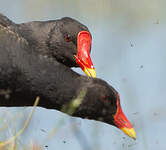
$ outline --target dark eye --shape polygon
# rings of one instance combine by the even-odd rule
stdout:
[[[64,40],[67,42],[70,42],[71,40],[71,36],[68,34],[64,36]]]

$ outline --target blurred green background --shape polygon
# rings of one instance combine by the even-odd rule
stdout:
[[[77,150],[137,150],[162,150],[166,149],[165,137],[166,117],[166,45],[166,0],[119,0],[67,0],[13,0],[0,1],[0,12],[7,16],[15,22],[19,23],[37,20],[42,20],[57,19],[66,16],[72,17],[78,20],[87,26],[91,32],[93,37],[92,46],[92,51],[91,56],[95,66],[98,77],[105,80],[119,91],[121,98],[121,103],[124,111],[135,128],[137,135],[137,140],[133,141],[116,128],[99,122],[82,119],[72,119],[68,116],[55,110],[47,110],[43,108],[37,108],[33,117],[27,129],[19,139],[20,145],[24,145],[32,141],[36,143],[45,145],[44,149],[55,150],[64,150],[68,149]],[[1,108],[1,113],[4,119],[1,119],[1,132],[0,141],[6,139],[20,129],[23,123],[30,112],[32,108]],[[49,133],[52,129],[56,129],[55,134],[48,139]],[[7,130],[3,131],[4,124],[8,124],[11,131]],[[73,69],[81,73],[80,69]],[[62,117],[64,122],[62,123]]]

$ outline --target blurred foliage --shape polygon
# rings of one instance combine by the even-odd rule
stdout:
[[[15,135],[11,137],[5,141],[0,141],[0,150],[21,150],[19,149],[26,150],[40,150],[44,149],[44,145],[46,144],[41,145],[34,143],[32,143],[27,146],[21,146],[21,144],[19,142],[19,137],[26,129],[32,117],[36,107],[39,102],[39,97],[36,98],[36,99],[32,110],[24,124],[22,128],[17,132],[15,130]],[[78,97],[72,100],[71,103],[67,104],[65,104],[62,108],[62,112],[66,113],[70,115],[72,115],[77,108],[81,103],[85,95],[86,95],[87,89],[82,89],[80,93],[79,95],[78,93]],[[48,134],[47,141],[51,139],[58,129],[59,129],[63,126],[64,122],[64,118],[62,118],[57,124],[57,126],[51,130],[52,131]],[[9,130],[10,130],[10,127],[8,125],[0,132],[4,132],[5,128]],[[3,120],[2,116],[1,119]]]
[[[17,139],[24,131],[27,127],[32,117],[36,107],[38,105],[39,101],[39,97],[37,97],[34,104],[33,108],[29,116],[25,122],[23,126],[17,133],[15,131],[15,135],[11,137],[5,141],[0,141],[0,150],[18,150],[18,144]],[[37,150],[37,146],[34,145],[32,150]],[[9,128],[8,130],[10,130]]]

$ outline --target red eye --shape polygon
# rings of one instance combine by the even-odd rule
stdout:
[[[102,100],[103,100],[105,104],[109,103],[109,102],[106,97],[107,96],[102,96]]]
[[[71,40],[71,36],[70,35],[66,35],[65,37],[64,35],[64,39],[66,42],[70,42]]]

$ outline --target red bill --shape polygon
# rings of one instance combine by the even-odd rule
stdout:
[[[95,69],[92,62],[90,55],[91,45],[91,36],[89,32],[87,31],[82,31],[78,33],[77,40],[77,55],[75,55],[75,56],[77,63],[85,73],[87,76],[96,77],[96,74]]]

